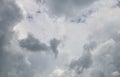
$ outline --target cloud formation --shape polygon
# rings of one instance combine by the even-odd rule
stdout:
[[[58,47],[60,43],[60,40],[55,39],[51,39],[53,40],[50,40],[50,47],[54,53],[57,58],[58,52]]]
[[[8,77],[13,76],[11,77],[16,77],[15,74],[15,72],[20,71],[15,69],[19,67],[19,65],[22,66],[22,64],[18,64],[18,65],[15,63],[19,63],[18,60],[21,59],[20,61],[24,61],[22,60],[22,56],[18,55],[13,55],[12,51],[13,52],[10,48],[9,50],[9,47],[11,44],[12,37],[14,33],[13,31],[13,27],[22,19],[22,14],[19,7],[16,4],[14,0],[0,0],[0,77]]]
[[[85,8],[86,8],[90,5],[95,1],[97,0],[37,0],[37,3],[40,2],[44,3],[46,5],[48,9],[48,13],[51,15],[56,16],[61,16],[70,17],[74,15],[79,15],[77,14],[81,12],[80,11],[84,9]]]
[[[85,77],[119,77],[120,75],[120,61],[118,60],[120,55],[119,49],[120,41],[120,35],[119,31],[120,27],[119,24],[120,24],[118,20],[120,20],[119,19],[116,14],[115,16],[116,12],[114,12],[114,16],[111,15],[113,15],[113,11],[115,11],[120,12],[120,11],[118,11],[118,8],[109,8],[106,10],[110,12],[110,14],[108,15],[104,12],[103,14],[103,10],[100,10],[97,14],[101,16],[99,18],[97,15],[93,16],[93,17],[92,23],[90,27],[92,34],[87,37],[89,37],[88,42],[90,42],[92,43],[85,45],[83,47],[85,51],[83,51],[83,55],[77,60],[72,61],[69,67],[77,73],[72,76],[75,77],[80,77],[78,76]],[[84,54],[86,52],[86,51],[90,51],[89,53],[90,53],[88,58],[86,57],[87,59],[82,58],[85,57]],[[79,69],[80,71],[84,65],[90,66],[88,68],[84,67],[85,69],[81,71],[83,72],[78,73]],[[106,15],[110,18],[105,18],[104,15]],[[112,17],[116,17],[113,19],[109,19]],[[100,18],[105,20],[101,21],[100,21]],[[90,23],[92,22],[88,21],[86,22]],[[94,17],[95,17],[97,18],[94,19]],[[102,25],[99,24],[102,23]],[[96,22],[93,21],[95,20]],[[78,69],[77,71],[75,70]],[[92,19],[91,17],[90,19]],[[92,42],[90,41],[94,41]]]
[[[85,69],[89,68],[91,66],[92,62],[92,56],[91,52],[96,46],[96,42],[91,42],[88,44],[84,45],[84,50],[82,55],[78,60],[74,60],[70,63],[69,67],[71,68],[69,69],[76,70],[74,71],[78,74],[81,74],[84,70]]]
[[[43,13],[42,10],[40,14],[36,13],[36,10],[38,10],[37,5],[34,5],[37,7],[30,6],[35,4],[33,0],[23,0],[23,5],[18,1],[22,1],[21,0],[17,0],[23,11],[24,10],[25,11],[34,17],[34,22],[29,16],[27,19],[23,19],[22,26],[23,28],[25,24],[29,26],[23,30],[21,28],[21,32],[28,29],[29,28],[31,28],[28,32],[31,31],[32,34],[28,34],[28,37],[21,40],[18,40],[14,34],[13,28],[21,21],[22,17],[21,11],[14,0],[0,0],[0,77],[120,77],[120,60],[119,62],[120,55],[120,51],[119,53],[120,47],[120,21],[119,23],[120,17],[120,9],[117,4],[118,0],[100,0],[92,7],[96,7],[95,11],[85,18],[85,22],[74,23],[68,22],[65,21],[64,18],[59,18],[59,16],[66,16],[70,17],[75,15],[82,13],[78,10],[88,7],[92,5],[96,0],[60,0],[36,0],[39,1],[45,4],[45,5],[48,10],[48,12]],[[62,31],[67,30],[65,32],[65,39],[63,42],[64,46],[59,47],[61,40],[62,39],[58,40],[60,35],[64,37]],[[58,16],[58,19],[51,18],[50,19],[49,14],[53,15]],[[51,57],[51,55],[48,55],[49,53],[50,52],[54,53],[55,57],[55,58]],[[48,54],[41,53],[37,53],[37,54],[34,52],[44,52]],[[29,17],[31,22],[26,22]],[[23,14],[25,18],[27,14]],[[62,26],[62,30],[58,29]],[[72,59],[75,58],[78,57],[77,59]],[[42,35],[46,35],[47,36],[42,36]],[[41,40],[37,39],[40,38]],[[89,8],[92,9],[91,7]],[[24,31],[23,34],[24,36]],[[32,52],[27,52],[30,51]],[[26,33],[27,34],[27,30]]]
[[[19,41],[19,43],[21,47],[34,52],[35,51],[46,51],[44,52],[52,51],[55,55],[56,58],[58,54],[58,49],[57,49],[60,43],[60,40],[55,39],[55,38],[51,40],[50,41],[50,46],[49,46],[44,43],[42,43],[36,38],[31,34],[28,34],[28,37]]]
[[[49,49],[49,48],[46,44],[42,43],[32,35],[30,33],[27,38],[22,40],[20,40],[20,45],[22,48],[26,48],[27,50],[34,51],[48,51]]]

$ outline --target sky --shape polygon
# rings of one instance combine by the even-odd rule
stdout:
[[[0,0],[0,77],[120,77],[120,20],[120,0]]]

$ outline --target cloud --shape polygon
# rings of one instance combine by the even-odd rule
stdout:
[[[120,73],[117,71],[116,71],[112,73],[112,76],[115,77],[119,77],[120,75]]]
[[[101,77],[101,75],[103,75],[103,77],[118,77],[114,75],[117,73],[114,74],[114,72],[118,71],[119,73],[120,69],[119,67],[120,64],[119,59],[118,61],[120,55],[119,50],[119,44],[118,39],[116,43],[116,40],[114,40],[113,41],[114,37],[113,38],[109,38],[108,40],[104,42],[99,45],[100,48],[96,49],[96,52],[94,54],[96,55],[92,56],[94,58],[93,63],[94,61],[93,65],[94,63],[93,67],[90,68],[95,70],[96,71],[91,71],[92,76],[95,77],[93,76],[97,77]],[[99,66],[99,68],[96,67]],[[97,73],[95,72],[98,71]],[[111,40],[109,39],[113,39]],[[102,74],[101,73],[102,71]],[[112,76],[113,75],[115,76]]]
[[[87,56],[82,55],[78,60],[71,61],[70,68],[77,73],[72,76],[75,77],[80,77],[78,76],[85,77],[119,77],[120,69],[120,63],[119,59],[120,54],[119,50],[120,50],[119,46],[120,46],[120,28],[119,18],[116,16],[120,16],[115,14],[118,14],[120,11],[115,6],[113,9],[114,4],[112,5],[111,5],[107,8],[106,7],[98,11],[97,14],[95,14],[88,19],[87,22],[90,26],[89,31],[91,32],[89,36],[88,34],[88,42],[90,42],[90,45],[89,43],[83,47],[84,49],[83,54],[87,51],[89,51],[89,55],[91,56],[87,58]],[[103,9],[106,9],[106,11],[109,11],[109,14],[108,14],[105,12],[103,12]],[[85,68],[80,73],[79,75],[78,71],[80,70],[80,72],[82,68],[81,67]],[[87,60],[83,58],[84,56],[85,58],[86,56]],[[90,67],[83,66],[85,65],[89,66]],[[78,69],[77,71],[75,70]],[[114,17],[113,15],[114,13]],[[95,21],[97,22],[94,22]]]
[[[120,7],[120,1],[118,0],[116,1],[118,1],[116,5],[119,7]]]
[[[34,52],[35,51],[46,51],[44,52],[48,51],[46,52],[51,51],[55,54],[55,57],[57,57],[58,53],[58,49],[57,49],[60,43],[60,40],[55,39],[55,38],[51,40],[50,41],[50,46],[49,46],[44,43],[42,43],[36,38],[31,34],[28,34],[28,37],[19,41],[19,43],[21,47]]]
[[[43,0],[45,1],[39,0],[37,0],[37,2],[38,4],[38,1],[40,2],[44,2],[44,3],[47,7],[48,8],[48,12],[50,15],[57,16],[62,16],[69,17],[70,15],[70,17],[75,15],[79,13],[80,13],[81,10],[87,7],[93,3],[93,2],[97,0]]]
[[[17,39],[14,35],[13,29],[17,23],[21,20],[22,17],[20,8],[17,6],[14,0],[1,0],[0,3],[0,37],[0,77],[36,77],[34,76],[47,77],[57,76],[60,77],[119,77],[120,75],[120,60],[119,62],[120,55],[120,51],[119,53],[120,47],[120,25],[119,21],[120,19],[120,9],[117,7],[113,7],[115,3],[114,4],[115,0],[99,0],[98,3],[93,7],[97,7],[97,11],[96,11],[91,15],[86,17],[86,23],[76,23],[76,24],[69,22],[65,22],[64,19],[60,19],[58,22],[51,19],[45,14],[47,13],[36,14],[36,9],[35,8],[32,12],[33,17],[34,16],[34,22],[27,24],[24,24],[28,21],[24,20],[21,22],[25,25],[29,25],[28,28],[31,28],[30,30],[32,34],[32,30],[33,28],[34,35],[30,35],[29,33],[27,38],[21,40],[17,40]],[[47,11],[53,15],[60,16],[69,16],[77,14],[77,10],[80,9],[80,10],[89,6],[95,1],[91,0],[88,0],[90,1],[84,0],[85,1],[79,0],[65,0],[67,1],[59,0],[47,0],[44,2],[49,10]],[[61,25],[65,25],[66,34],[64,44],[64,48],[59,48],[60,43],[61,43],[61,40],[58,40],[59,36],[60,33],[60,36],[63,30],[58,30],[59,26],[63,26]],[[36,51],[42,52],[41,51],[48,53],[49,52],[53,52],[57,58],[55,59],[50,56],[52,55],[47,55],[43,53],[37,54],[33,52],[37,52]],[[46,39],[50,42],[46,44],[46,40],[38,40],[37,38]],[[25,0],[27,4],[31,3],[33,3],[28,0]],[[29,26],[35,25],[36,29]],[[74,57],[78,57],[78,59],[74,60],[73,59]],[[32,8],[28,7],[25,5],[27,7],[26,9],[30,8],[29,12]],[[31,51],[32,53],[26,52],[24,51]],[[38,35],[34,36],[37,31]],[[47,37],[45,36],[42,37],[42,35],[46,35],[47,33]],[[81,49],[81,45],[83,45],[83,49]],[[62,50],[58,52],[58,49]],[[53,24],[46,23],[49,22]],[[40,27],[36,27],[36,26],[36,25]],[[54,37],[54,33],[56,33],[55,35]],[[56,27],[54,26],[59,25]],[[43,0],[40,1],[43,2]],[[27,30],[26,27],[25,30]],[[40,29],[41,32],[39,32]],[[73,8],[68,8],[71,7]],[[33,13],[35,10],[34,14]],[[41,16],[36,16],[39,15]],[[38,18],[41,17],[40,19]]]
[[[93,73],[91,73],[91,76],[93,77],[105,77],[105,75],[103,71],[96,70],[95,69]]]
[[[84,48],[83,54],[82,55],[78,60],[74,60],[70,63],[69,68],[73,70],[76,70],[74,71],[78,74],[81,74],[84,70],[85,69],[89,68],[92,64],[92,56],[91,52],[97,45],[95,44],[97,43],[93,41],[88,44],[85,44],[83,48]]]
[[[30,33],[27,38],[22,40],[20,40],[20,45],[22,48],[26,48],[27,50],[34,51],[48,51],[49,49],[49,48],[46,44],[42,43],[32,35]]]
[[[16,55],[13,54],[14,51],[12,51],[10,47],[13,42],[11,44],[12,37],[14,34],[13,29],[16,24],[22,19],[22,14],[20,9],[16,4],[14,0],[0,0],[0,77],[11,77],[9,76],[16,77],[16,76],[20,77],[15,73],[19,72],[19,74],[21,70],[20,70],[22,67],[22,62],[24,65],[23,58],[25,58],[21,55],[20,54]],[[17,49],[13,49],[15,50]]]
[[[0,44],[1,50],[2,48],[5,44],[6,43],[8,42],[10,38],[7,37],[11,37],[12,32],[12,28],[16,25],[14,24],[17,24],[18,20],[19,22],[21,18],[22,18],[20,10],[16,5],[14,1],[2,0],[0,2],[0,26],[1,24],[0,29],[0,40],[1,44],[0,42],[1,46]]]
[[[83,50],[89,51],[94,50],[97,46],[96,42],[95,41],[91,41],[89,44],[85,44],[83,48],[85,49]]]
[[[56,57],[58,54],[58,49],[57,49],[60,43],[60,40],[55,39],[51,39],[53,40],[50,40],[50,46],[52,50],[55,54]]]
[[[89,68],[92,63],[91,56],[92,55],[88,52],[85,54],[77,60],[71,62],[70,67],[70,69],[74,69],[78,75],[79,74],[82,73],[84,69],[85,69]]]
[[[3,52],[0,56],[0,62],[1,60],[0,67],[0,76],[3,77],[12,77],[10,76],[15,77],[33,77],[34,73],[34,71],[32,71],[31,67],[27,64],[25,60],[25,56],[24,55],[19,53],[20,54],[15,54],[10,51],[8,52]]]

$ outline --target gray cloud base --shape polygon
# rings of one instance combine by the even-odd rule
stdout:
[[[23,58],[18,55],[13,55],[10,49],[9,52],[6,48],[10,45],[11,45],[11,40],[13,35],[13,31],[12,31],[14,26],[21,20],[22,16],[21,12],[19,8],[20,7],[17,7],[14,0],[0,0],[0,77],[10,77],[11,72],[10,74],[10,72],[14,70],[18,71],[20,70],[16,70],[17,66],[20,66],[15,64],[16,63],[17,63],[19,58],[20,58],[22,59]],[[11,77],[15,77],[17,76],[13,76]]]
[[[92,56],[91,51],[97,46],[96,42],[93,41],[88,44],[85,44],[84,46],[84,50],[82,56],[77,60],[72,61],[69,66],[71,68],[69,69],[75,70],[76,73],[79,74],[83,72],[85,68],[86,69],[89,68],[91,66],[92,62]]]
[[[35,51],[39,51],[37,52],[41,51],[45,52],[48,51],[52,51],[55,55],[56,58],[58,54],[58,49],[57,49],[60,43],[60,40],[55,39],[55,38],[51,40],[50,41],[50,46],[49,46],[44,43],[42,43],[31,34],[28,34],[28,37],[25,39],[19,41],[19,43],[21,47],[34,52]]]
[[[46,44],[42,43],[32,35],[30,33],[27,38],[20,41],[20,45],[22,48],[26,48],[27,50],[34,51],[48,51],[49,49],[49,48]]]

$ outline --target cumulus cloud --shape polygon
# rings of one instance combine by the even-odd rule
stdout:
[[[91,71],[91,75],[94,77],[94,76],[97,77],[95,76],[100,77],[101,77],[101,75],[104,77],[115,77],[119,76],[120,67],[119,69],[119,67],[120,63],[118,59],[119,59],[119,54],[120,56],[119,49],[119,43],[117,39],[117,43],[115,39],[114,41],[114,37],[109,37],[111,38],[107,38],[109,39],[100,44],[99,45],[100,48],[96,49],[95,53],[94,54],[96,55],[92,56],[94,58],[93,63],[94,61],[93,67],[90,67],[95,70],[93,71]],[[99,66],[99,68],[96,67]],[[118,37],[117,35],[116,37]],[[97,70],[97,74],[96,72]],[[116,72],[117,71],[119,72]]]
[[[119,13],[118,8],[109,8],[111,7],[107,8],[107,12],[108,11],[112,13],[106,16],[111,17],[109,18],[114,17],[114,19],[105,18],[104,15],[106,15],[105,11],[103,14],[103,10],[100,10],[99,13],[93,17],[92,23],[90,27],[92,34],[89,35],[89,37],[88,41],[92,43],[83,46],[84,50],[83,53],[84,55],[85,51],[89,51],[90,55],[92,55],[87,58],[86,56],[82,55],[79,59],[71,62],[70,67],[71,68],[72,66],[72,70],[73,70],[78,74],[76,74],[72,77],[80,77],[78,76],[85,77],[119,77],[120,69],[120,63],[119,59],[120,54],[119,50],[120,40],[120,34],[119,30],[120,28],[119,24],[120,24],[118,20],[119,20],[118,15],[115,15],[117,11]],[[76,72],[76,69],[83,69],[80,67],[84,67],[85,69],[79,74],[77,70]],[[94,17],[97,17],[95,18],[96,22],[94,22]],[[101,21],[100,21],[100,18],[105,20]],[[86,68],[84,65],[90,66]],[[102,25],[98,24],[99,22],[103,24]],[[101,16],[103,17],[98,17],[98,14]],[[91,21],[86,21],[89,23],[91,23]],[[83,58],[84,57],[85,57],[88,59],[87,60]],[[114,16],[112,16],[113,14],[114,13]],[[112,11],[116,11],[116,12],[114,12]],[[90,19],[92,19],[91,17]],[[94,42],[91,42],[92,41]]]
[[[33,22],[31,19],[32,23],[26,24],[23,25],[30,25],[29,26],[32,34],[28,34],[28,37],[21,40],[16,40],[17,38],[13,38],[14,34],[13,29],[17,23],[21,20],[22,16],[20,8],[17,6],[14,0],[0,0],[0,55],[0,77],[51,77],[55,76],[60,77],[120,77],[120,60],[119,62],[120,54],[120,25],[119,21],[120,19],[120,9],[119,7],[115,7],[117,1],[115,0],[99,0],[97,4],[92,7],[97,7],[97,11],[96,11],[85,19],[86,23],[83,22],[78,24],[77,22],[76,24],[69,22],[65,22],[64,19],[60,19],[60,21],[54,21],[54,19],[49,18],[48,13],[43,13],[39,14],[41,18],[40,17],[41,23]],[[45,4],[47,9],[48,9],[49,14],[57,16],[67,16],[69,17],[73,15],[77,15],[78,11],[89,6],[97,0],[65,0],[36,0],[39,1]],[[39,35],[42,35],[42,31],[45,31],[48,37],[50,36],[49,43],[46,43],[46,40],[43,41],[36,39],[41,37],[37,37],[33,35],[31,27],[30,26],[34,25],[32,24],[41,25],[38,27],[42,29],[40,29],[34,28],[36,32],[33,33],[37,33],[37,30],[41,30],[41,34]],[[59,48],[60,42],[62,41],[57,39],[57,31],[59,35],[59,30],[57,30],[52,32],[52,30],[56,30],[54,29],[60,28],[61,25],[64,25],[66,29],[66,38],[64,42],[64,48]],[[50,56],[52,55],[47,55],[43,53],[35,54],[36,51],[40,52],[42,51],[47,53],[50,52],[54,53],[55,57],[57,56],[56,60]],[[36,13],[32,14],[35,12],[30,9],[28,12],[32,11],[33,12],[31,13],[34,17],[34,21],[39,21],[38,17],[37,19],[36,9],[34,9]],[[29,3],[29,0],[23,0],[28,4],[32,4],[32,2]],[[56,33],[56,37],[52,37],[52,34]],[[45,24],[47,22],[51,22],[53,24]],[[74,57],[78,57],[78,59],[73,60]],[[28,21],[24,20],[23,19],[24,22],[21,23],[25,23]],[[80,48],[83,43],[83,49]],[[26,9],[30,8],[25,5]],[[47,27],[43,26],[44,24],[47,25]],[[25,51],[31,51],[32,53],[27,52]],[[44,37],[43,35],[43,39],[47,37],[46,36]],[[72,35],[76,35],[73,38]],[[87,39],[85,39],[81,37],[85,37]],[[57,51],[60,49],[62,51]],[[50,26],[52,25],[56,25],[55,26]],[[59,26],[55,27],[58,24]],[[22,8],[25,10],[23,6]],[[45,18],[43,17],[48,16]],[[64,30],[60,31],[61,32]],[[67,47],[66,45],[67,42]],[[78,55],[73,55],[76,54]],[[43,33],[44,36],[44,32]]]

